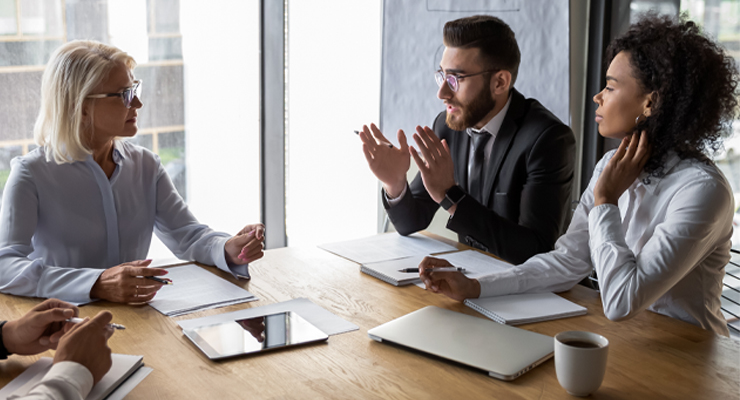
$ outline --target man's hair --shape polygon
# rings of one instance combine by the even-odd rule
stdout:
[[[511,87],[513,87],[517,77],[521,54],[514,33],[508,25],[500,19],[492,16],[484,15],[477,15],[446,22],[443,31],[443,42],[446,47],[467,48],[480,48],[480,55],[486,69],[507,70],[512,74]]]
[[[55,51],[46,67],[42,78],[41,97],[41,105],[34,129],[35,142],[44,148],[47,161],[53,160],[58,164],[84,160],[91,151],[86,145],[82,137],[83,130],[83,107],[92,100],[85,98],[100,84],[106,79],[114,66],[120,63],[132,70],[137,65],[132,57],[115,47],[92,41],[73,41],[63,45]]]
[[[651,155],[643,170],[654,176],[660,176],[665,173],[663,166],[668,153],[674,150],[681,159],[692,158],[706,161],[706,152],[717,151],[721,144],[720,137],[729,133],[732,120],[737,116],[739,74],[736,62],[720,45],[703,34],[698,26],[684,16],[675,18],[651,12],[643,15],[621,36],[613,41],[607,49],[606,60],[608,65],[621,51],[629,55],[633,74],[645,93],[655,93],[655,103],[647,120],[639,125],[637,129],[646,131],[651,148]]]

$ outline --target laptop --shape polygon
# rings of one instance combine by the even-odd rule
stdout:
[[[488,320],[432,306],[428,306],[369,330],[368,334],[370,338],[379,342],[389,342],[450,360],[485,371],[492,377],[510,382],[553,356],[554,346],[552,337],[505,325]]]

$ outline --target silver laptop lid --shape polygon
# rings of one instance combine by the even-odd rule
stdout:
[[[488,320],[432,306],[428,306],[369,330],[368,335],[378,342],[387,341],[444,358],[487,371],[490,376],[504,380],[513,380],[553,356],[554,347],[552,337],[501,324]]]

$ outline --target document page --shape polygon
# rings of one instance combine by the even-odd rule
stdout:
[[[391,260],[413,256],[447,252],[458,250],[455,247],[418,233],[407,236],[403,236],[397,233],[387,233],[354,240],[320,245],[319,247],[332,253],[361,264]]]
[[[257,300],[255,296],[246,290],[194,264],[189,264],[183,266],[168,268],[169,273],[165,276],[172,280],[173,284],[163,286],[149,305],[163,314],[170,316],[176,316],[202,310]]]

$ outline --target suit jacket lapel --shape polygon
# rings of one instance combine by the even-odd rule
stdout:
[[[497,135],[494,143],[485,177],[485,184],[483,190],[483,204],[487,206],[492,196],[492,191],[503,162],[517,132],[518,128],[517,122],[519,118],[524,112],[524,97],[517,91],[513,89],[511,103],[507,113]]]

